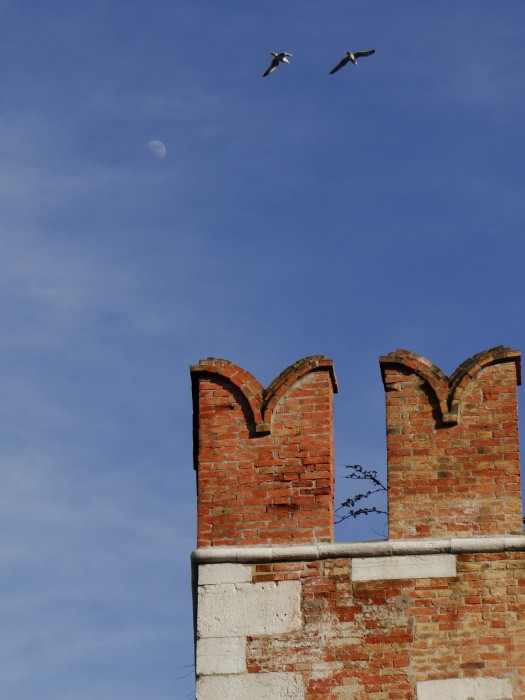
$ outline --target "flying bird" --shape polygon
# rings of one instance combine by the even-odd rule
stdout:
[[[271,73],[278,68],[280,62],[286,63],[290,63],[287,57],[292,56],[292,53],[280,52],[281,53],[270,52],[273,57],[272,61],[270,65],[264,73],[262,77],[265,77]]]
[[[343,58],[330,72],[330,74],[333,74],[345,66],[348,62],[352,62],[355,65],[357,65],[357,58],[371,55],[375,53],[375,49],[370,50],[354,52],[346,51],[346,54]]]

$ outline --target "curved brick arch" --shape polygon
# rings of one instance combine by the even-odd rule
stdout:
[[[498,346],[487,350],[483,351],[464,361],[454,372],[449,379],[449,399],[450,413],[460,418],[464,395],[471,381],[484,369],[489,366],[500,363],[510,361],[514,361],[516,365],[516,375],[517,385],[521,384],[521,352],[502,346]]]
[[[200,360],[198,365],[190,366],[190,372],[193,380],[202,374],[216,375],[228,380],[241,391],[249,406],[252,412],[254,422],[257,427],[262,423],[261,407],[264,390],[262,386],[252,374],[235,364],[227,360],[210,357],[204,360]]]
[[[439,406],[442,421],[446,423],[451,422],[456,422],[456,418],[450,415],[447,402],[449,389],[447,376],[438,367],[422,356],[403,349],[399,349],[387,355],[380,357],[380,363],[383,379],[385,379],[385,367],[392,365],[400,365],[411,369],[427,383],[435,395]]]
[[[271,382],[265,390],[252,374],[230,361],[216,358],[209,358],[200,361],[198,365],[191,366],[190,371],[193,378],[202,373],[219,376],[228,380],[241,391],[250,407],[258,435],[271,432],[271,423],[273,412],[281,400],[299,380],[311,372],[324,370],[329,373],[334,393],[338,391],[333,362],[322,355],[317,355],[301,359],[289,366]]]
[[[334,393],[338,392],[337,382],[333,366],[333,361],[329,360],[324,355],[317,355],[304,358],[294,363],[285,369],[279,376],[275,378],[264,392],[262,412],[264,421],[270,431],[270,428],[273,414],[277,406],[295,384],[308,374],[315,371],[326,371],[329,373]]]
[[[450,377],[445,376],[441,369],[422,356],[403,349],[399,349],[380,358],[381,369],[384,381],[386,367],[397,364],[409,368],[426,381],[436,397],[439,408],[441,422],[447,424],[456,424],[460,418],[464,395],[471,381],[486,367],[503,362],[513,361],[516,365],[517,384],[521,385],[521,353],[505,346],[498,346],[481,352],[466,360],[458,367]]]

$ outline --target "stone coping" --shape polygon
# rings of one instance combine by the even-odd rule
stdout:
[[[260,563],[292,561],[308,561],[326,559],[380,557],[426,554],[465,554],[525,551],[525,535],[477,537],[373,541],[363,542],[337,543],[323,543],[307,545],[277,546],[239,546],[198,548],[191,554],[193,564],[234,563]]]

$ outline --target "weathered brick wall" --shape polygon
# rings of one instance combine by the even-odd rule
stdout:
[[[303,359],[288,368],[265,390],[252,375],[231,363],[210,358],[191,368],[194,398],[194,436],[198,494],[198,546],[298,543],[333,540],[333,486],[334,478],[332,397],[337,388],[332,362],[321,356]]]
[[[193,367],[195,458],[198,489],[198,548],[193,555],[196,613],[197,700],[450,700],[525,700],[525,546],[521,518],[516,386],[520,381],[520,354],[507,348],[496,348],[469,359],[449,378],[427,360],[404,350],[380,358],[386,392],[389,504],[389,540],[364,543],[333,543],[333,476],[332,396],[336,387],[332,364],[322,356],[304,359],[286,370],[265,390],[250,374],[226,361],[209,359]]]
[[[522,522],[516,385],[520,382],[520,353],[501,347],[477,355],[467,361],[449,378],[427,360],[410,352],[399,350],[380,359],[386,394],[387,446],[389,513],[389,538],[405,538],[449,535],[522,533]]]
[[[411,700],[428,697],[438,700],[488,700],[525,700],[525,542],[520,543],[521,551],[436,555],[406,555],[373,559],[369,567],[369,557],[318,558],[305,561],[275,561],[232,566],[240,569],[243,576],[220,579],[221,563],[203,567],[218,571],[214,578],[207,574],[198,590],[204,616],[209,617],[208,596],[212,596],[215,628],[210,629],[200,617],[197,628],[202,643],[215,642],[215,666],[210,665],[209,651],[197,649],[198,700],[222,697],[245,699],[242,688],[250,687],[251,697],[257,700],[280,698],[288,700]],[[240,611],[249,588],[260,601]],[[427,689],[432,683],[440,683],[432,693]],[[259,685],[249,685],[256,675]],[[283,556],[292,556],[289,547]]]
[[[300,671],[305,680],[306,700],[324,700],[328,697],[341,697],[341,690],[354,699],[412,700],[416,682],[445,678],[496,677],[513,681],[514,697],[525,697],[525,622],[523,618],[525,595],[525,552],[516,553],[465,555],[457,557],[457,576],[451,577],[353,582],[351,578],[352,559],[343,559],[291,564],[262,565],[254,566],[254,580],[301,580],[304,624],[300,632],[277,636],[254,636],[247,640],[248,672]]]

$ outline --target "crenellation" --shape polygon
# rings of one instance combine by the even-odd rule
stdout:
[[[388,541],[333,544],[333,395],[337,388],[332,362],[319,355],[292,364],[265,390],[248,372],[228,362],[209,358],[193,368],[195,459],[198,495],[198,549],[195,553],[197,699],[264,700],[525,700],[525,540],[523,536],[516,389],[520,382],[520,353],[500,346],[467,359],[449,378],[427,359],[402,349],[381,358],[381,371],[385,387],[389,513]]]

